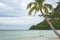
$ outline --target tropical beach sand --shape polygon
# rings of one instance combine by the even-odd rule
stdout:
[[[38,39],[34,39],[37,40],[60,40],[60,38],[36,38]]]
[[[60,40],[60,38],[48,38],[48,40]]]
[[[37,37],[35,38],[31,38],[19,39],[22,40],[60,40],[60,38],[45,38]]]
[[[44,40],[60,40],[60,38],[39,38],[34,40],[41,40],[39,39]]]

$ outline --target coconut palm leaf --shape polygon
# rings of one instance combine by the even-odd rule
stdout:
[[[36,11],[36,6],[34,6],[29,10],[29,14],[30,16],[35,9]]]
[[[50,9],[50,10],[53,9],[52,5],[48,4],[44,4],[44,6]]]
[[[44,6],[43,5],[43,9],[47,16],[48,12],[48,8]]]
[[[42,3],[46,0],[35,0],[37,2]]]
[[[32,2],[27,5],[27,9],[31,8],[33,6],[31,5],[36,5],[36,2]]]
[[[48,8],[45,8],[45,12],[48,16]]]

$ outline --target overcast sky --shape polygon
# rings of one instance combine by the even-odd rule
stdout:
[[[36,24],[44,20],[43,19],[42,17],[38,17],[37,15],[39,14],[36,14],[36,16],[32,16],[28,16],[28,10],[26,9],[26,5],[31,2],[35,0],[0,0],[0,29],[27,29],[31,26]],[[49,3],[53,5],[53,7],[56,7],[57,4],[55,3],[59,0],[48,0],[44,3]]]

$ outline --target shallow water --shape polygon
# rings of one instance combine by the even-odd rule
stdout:
[[[52,30],[22,30],[18,31],[0,31],[0,40],[29,40],[30,39],[31,40],[32,38],[43,37],[57,37]],[[60,30],[56,30],[59,32],[60,34]]]

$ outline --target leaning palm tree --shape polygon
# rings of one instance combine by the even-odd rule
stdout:
[[[58,37],[60,37],[60,35],[55,29],[50,21],[49,17],[48,19],[49,11],[53,9],[52,5],[51,4],[47,4],[43,3],[47,0],[34,0],[36,1],[32,2],[27,5],[27,9],[29,9],[29,13],[27,14],[32,15],[33,10],[34,12],[34,16],[36,13],[36,12],[40,11],[41,13],[42,14],[38,16],[43,16],[51,28]]]

